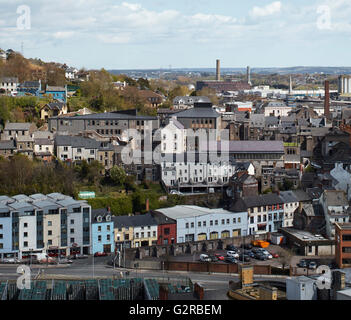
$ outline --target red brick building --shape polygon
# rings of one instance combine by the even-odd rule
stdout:
[[[335,254],[336,258],[336,262],[339,267],[340,268],[351,267],[351,223],[347,223],[341,224],[335,223],[335,230],[336,250]]]
[[[158,225],[157,236],[158,234],[157,245],[163,245],[176,243],[177,240],[176,231],[177,230],[176,221],[163,215],[162,213],[154,211],[149,212],[157,222]]]

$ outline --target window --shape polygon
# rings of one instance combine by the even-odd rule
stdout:
[[[52,234],[52,230],[48,230],[48,236],[51,236]]]
[[[52,221],[48,221],[48,226],[52,226]]]
[[[110,231],[110,225],[107,225],[107,231]]]
[[[0,239],[3,239],[3,234],[0,234]]]
[[[101,242],[101,235],[98,236],[98,241]]]
[[[144,232],[141,232],[141,238],[144,238]]]
[[[0,225],[0,229],[3,229],[3,225],[1,223]]]
[[[25,228],[28,227],[28,223],[24,223],[23,227]]]
[[[191,222],[191,228],[194,228],[194,222]]]
[[[149,239],[151,236],[151,232],[148,232],[147,235]]]
[[[241,223],[241,217],[238,218],[238,223]]]
[[[75,242],[75,238],[70,238],[71,243],[74,243]]]
[[[101,226],[98,226],[98,232],[101,232]]]
[[[225,220],[223,218],[221,222],[222,224],[223,226],[225,224]]]
[[[226,222],[228,225],[230,223],[230,219],[227,219]]]
[[[254,217],[250,217],[250,223],[253,224],[254,222]]]
[[[206,227],[206,221],[203,221],[203,227]]]
[[[136,233],[135,236],[137,238],[139,238],[139,233]]]
[[[189,228],[189,223],[186,223],[186,228]]]
[[[156,237],[156,231],[153,231],[153,237]]]
[[[215,220],[215,225],[218,225],[218,220]]]
[[[70,224],[74,224],[74,219],[71,219],[70,222]]]
[[[107,235],[107,241],[110,241],[110,235]]]
[[[198,227],[201,227],[201,221],[198,222]]]
[[[213,220],[210,221],[210,226],[213,226]]]

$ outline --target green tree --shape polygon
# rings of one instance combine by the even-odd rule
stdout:
[[[110,179],[117,185],[122,185],[125,183],[127,175],[126,174],[124,169],[120,166],[114,166],[110,169],[109,176],[110,174]]]

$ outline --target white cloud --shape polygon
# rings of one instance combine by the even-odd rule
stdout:
[[[253,18],[256,18],[269,16],[280,12],[282,7],[282,5],[280,1],[277,1],[262,7],[255,6],[250,12],[250,16]]]
[[[61,31],[54,33],[53,37],[54,36],[57,39],[66,39],[71,37],[75,34],[74,33],[73,31]]]

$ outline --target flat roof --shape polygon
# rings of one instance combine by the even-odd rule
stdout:
[[[310,241],[317,242],[330,242],[330,241],[334,242],[334,240],[330,240],[319,234],[313,234],[307,231],[295,229],[293,228],[281,228],[281,231],[286,234],[289,234],[296,238],[298,240],[302,242],[312,242]]]
[[[196,206],[190,205],[180,205],[173,207],[154,210],[155,212],[159,212],[172,219],[176,219],[189,218],[198,217],[206,215],[217,214],[232,214],[234,215],[235,213],[220,208],[216,209],[211,209],[203,207]]]

